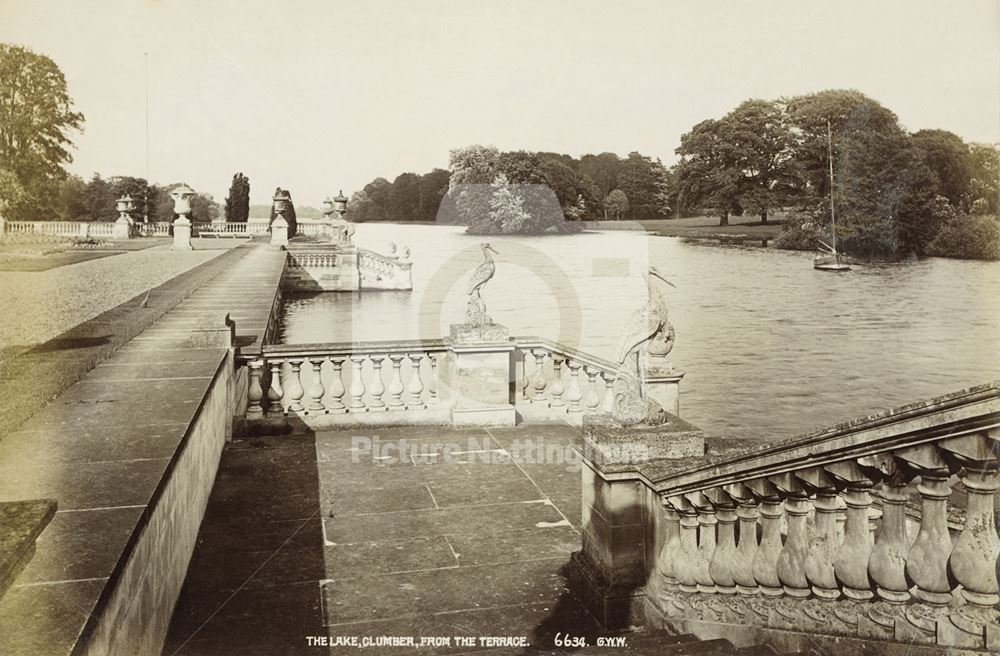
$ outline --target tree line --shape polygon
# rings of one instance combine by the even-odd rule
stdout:
[[[943,227],[966,229],[974,225],[970,215],[997,216],[997,150],[993,144],[968,144],[950,131],[931,129],[907,133],[893,112],[856,90],[831,90],[772,101],[755,99],[745,101],[722,118],[703,120],[682,136],[673,178],[677,204],[702,208],[715,214],[725,226],[731,214],[752,213],[765,222],[775,209],[794,211],[778,246],[815,248],[818,239],[830,237],[832,204],[836,211],[838,243],[845,251],[864,256],[896,256],[904,254],[947,254],[933,244]]]
[[[380,176],[352,196],[347,217],[356,221],[445,221],[472,225],[474,231],[490,232],[491,224],[516,225],[519,232],[549,229],[552,220],[532,215],[552,206],[533,198],[525,185],[545,185],[556,195],[562,220],[627,219],[640,220],[711,214],[725,227],[733,215],[751,214],[766,224],[779,209],[788,217],[778,246],[811,249],[831,234],[831,202],[838,213],[838,241],[843,250],[861,256],[941,255],[997,258],[1000,230],[995,226],[998,207],[998,152],[995,144],[968,143],[949,131],[932,128],[908,133],[893,112],[857,90],[830,90],[777,100],[748,99],[721,118],[701,121],[680,137],[679,161],[668,169],[658,160],[634,151],[624,158],[609,152],[574,157],[553,152],[501,151],[493,147],[473,145],[451,151],[448,170],[436,169],[427,174],[403,173],[390,182]],[[486,185],[476,200],[469,185]],[[508,194],[507,185],[524,187]],[[832,185],[829,170],[831,158],[834,170]]]
[[[578,158],[555,152],[501,151],[491,146],[473,145],[451,151],[449,170],[437,169],[425,174],[402,173],[391,182],[380,176],[353,195],[348,204],[347,218],[356,221],[428,221],[469,222],[473,219],[455,214],[449,206],[449,191],[459,185],[492,185],[501,174],[509,185],[544,185],[553,192],[566,219],[573,220],[666,218],[672,214],[668,194],[670,172],[659,160],[634,152],[623,158],[613,153],[588,154]]]

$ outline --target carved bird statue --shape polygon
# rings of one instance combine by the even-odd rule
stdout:
[[[647,283],[648,299],[646,305],[633,313],[626,325],[623,332],[623,338],[619,358],[619,363],[624,363],[629,354],[635,350],[638,354],[638,347],[668,326],[668,315],[666,303],[662,294],[654,283],[655,278],[675,288],[677,287],[664,277],[655,266],[650,266],[644,277]]]
[[[642,397],[640,359],[644,345],[662,335],[668,340],[666,345],[668,351],[673,338],[666,303],[654,280],[659,280],[671,286],[676,287],[661,274],[656,267],[651,266],[645,276],[648,293],[647,304],[632,314],[625,327],[619,357],[620,366],[612,390],[613,394],[612,415],[620,424],[627,426],[642,424],[657,425],[669,422],[669,416],[658,403]],[[634,364],[629,357],[635,355]]]
[[[481,288],[495,275],[495,264],[490,254],[500,254],[488,243],[481,243],[484,260],[473,273],[470,279],[467,293],[470,297],[467,310],[467,323],[481,324],[492,323],[486,312],[485,304],[480,295]]]

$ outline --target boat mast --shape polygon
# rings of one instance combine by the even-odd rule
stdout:
[[[832,242],[834,253],[839,257],[837,250],[836,225],[834,201],[834,178],[832,154],[832,131],[830,121],[827,119],[828,137],[828,155],[829,171],[830,193],[830,198]]]

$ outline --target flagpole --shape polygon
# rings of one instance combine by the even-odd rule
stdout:
[[[148,52],[144,52],[144,82],[145,104],[145,174],[146,184],[144,194],[144,224],[149,222],[148,192],[150,183],[149,178],[149,104],[148,81]]]

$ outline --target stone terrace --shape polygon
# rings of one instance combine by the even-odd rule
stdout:
[[[579,430],[558,423],[505,429],[454,430],[439,428],[362,429],[240,440],[227,444],[181,598],[176,609],[164,654],[263,654],[326,653],[306,645],[306,636],[526,636],[533,645],[551,647],[555,631],[593,634],[598,628],[567,591],[564,569],[572,552],[579,549],[581,506],[579,465],[531,463],[539,450],[524,451],[516,446],[531,441],[564,454]],[[379,437],[383,455],[352,448],[352,437]],[[417,453],[401,460],[394,448],[407,444]],[[443,444],[455,444],[459,453],[445,463]],[[330,653],[359,653],[352,646]]]

